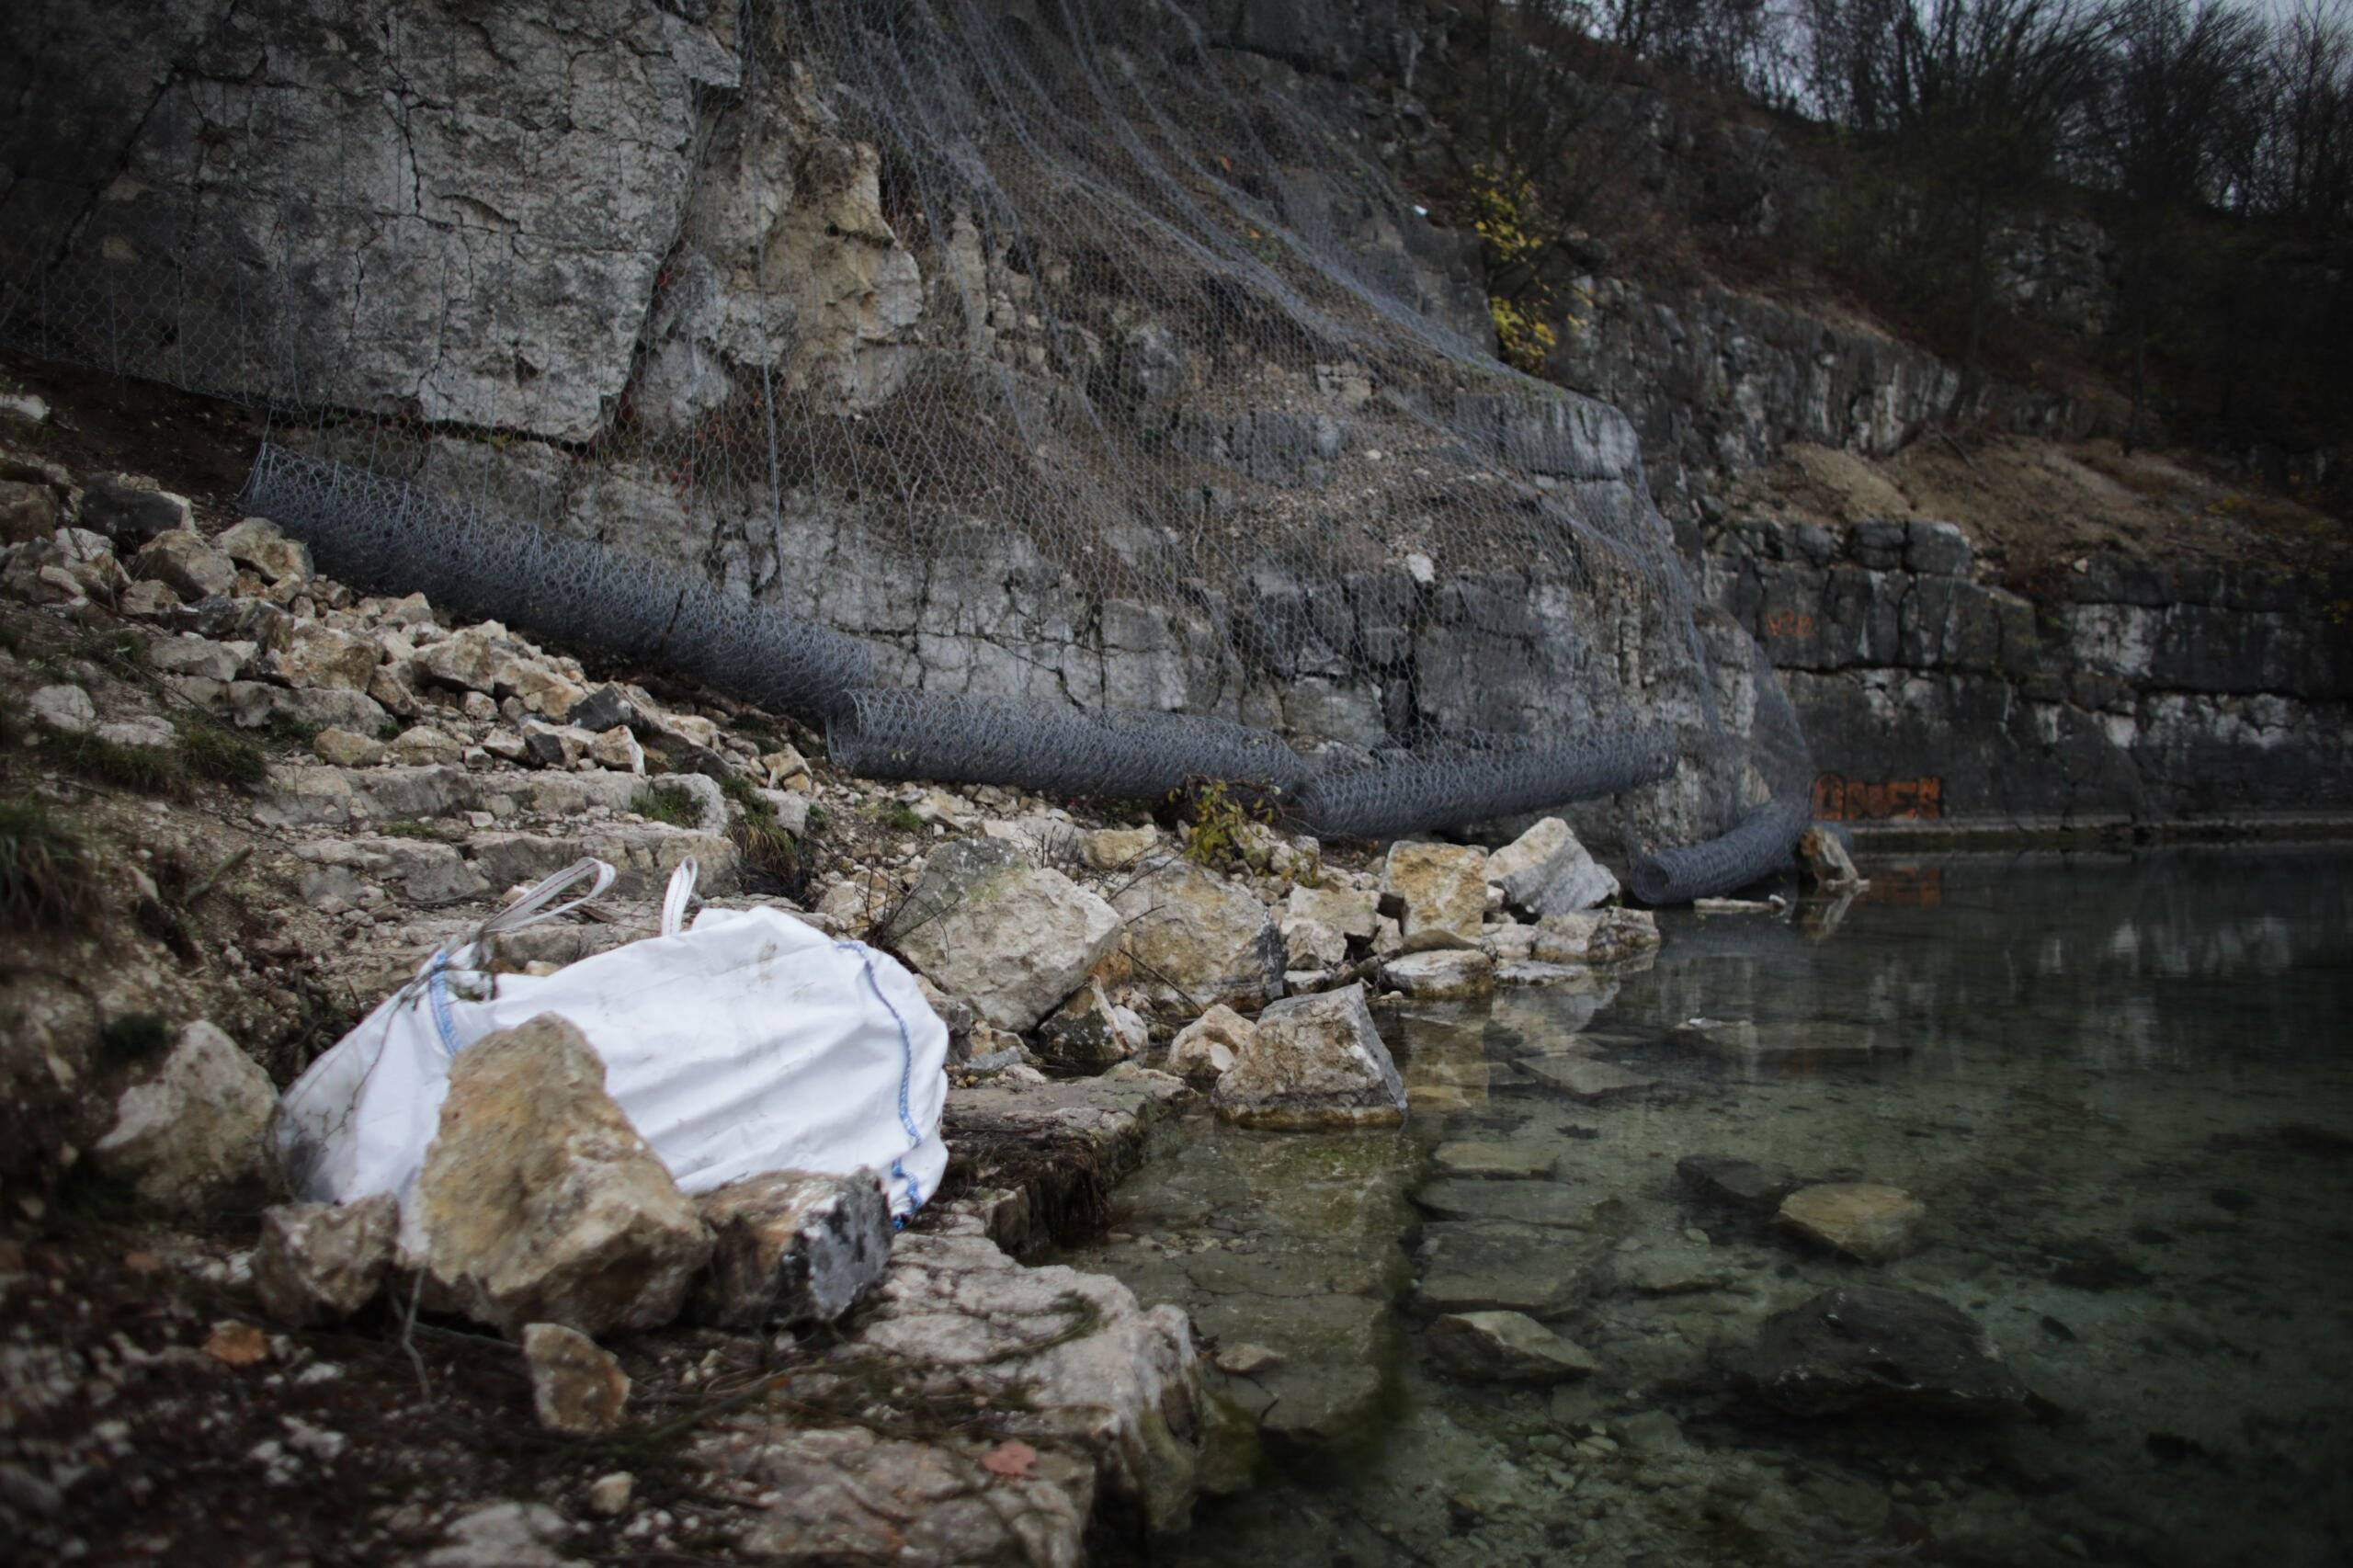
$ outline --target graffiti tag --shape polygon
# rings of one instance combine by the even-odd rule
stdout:
[[[1816,778],[1813,789],[1813,813],[1818,819],[1831,821],[1911,820],[1941,818],[1942,812],[1942,778],[1935,776],[1881,781],[1853,779],[1826,772]]]
[[[1761,622],[1765,635],[1771,638],[1801,638],[1812,636],[1816,629],[1813,616],[1795,611],[1782,610],[1767,615]]]

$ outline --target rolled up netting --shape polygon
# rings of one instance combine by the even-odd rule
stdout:
[[[870,688],[852,692],[827,728],[830,754],[836,765],[865,778],[1006,784],[1045,794],[1157,800],[1196,779],[1221,778],[1262,790],[1284,791],[1295,787],[1306,769],[1299,755],[1274,734],[1212,719],[1145,712],[1095,713],[1052,703]]]
[[[1796,841],[1812,820],[1809,804],[1802,800],[1775,800],[1752,811],[1729,831],[1716,838],[1683,847],[1660,851],[1636,860],[1630,878],[1632,891],[1643,903],[1655,906],[1682,903],[1734,891],[1790,865]]]
[[[310,546],[321,567],[360,588],[422,593],[445,613],[506,622],[580,647],[630,660],[656,661],[738,699],[799,716],[827,717],[850,691],[871,683],[871,653],[859,641],[724,590],[700,575],[589,540],[490,517],[468,506],[428,494],[409,483],[265,443],[244,486],[243,504]]]
[[[1428,744],[1372,763],[1318,771],[1301,787],[1292,802],[1292,814],[1304,829],[1322,837],[1388,838],[1424,828],[1467,824],[1613,794],[1665,778],[1677,765],[1672,745],[1665,732],[1645,730],[1601,739],[1540,741],[1509,739]]]

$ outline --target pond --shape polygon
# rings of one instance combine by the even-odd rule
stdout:
[[[1671,915],[1651,967],[1587,983],[1379,1015],[1413,1097],[1400,1134],[1255,1134],[1197,1120],[1185,1142],[1120,1188],[1109,1230],[1061,1255],[1189,1310],[1215,1362],[1216,1437],[1191,1533],[1156,1545],[1153,1561],[1184,1564],[1812,1563],[2343,1563],[2353,1550],[2353,853],[2306,847],[2105,857],[1957,858],[1879,868],[1864,899],[1788,920]]]

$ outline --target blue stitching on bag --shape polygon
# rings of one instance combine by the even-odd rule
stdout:
[[[453,1059],[460,1048],[455,1030],[448,978],[448,960],[446,955],[437,955],[428,977],[428,992],[434,1022],[446,1053]]]
[[[859,957],[867,984],[897,1027],[902,1047],[902,1072],[898,1088],[897,1106],[899,1119],[911,1142],[909,1153],[923,1142],[923,1135],[911,1116],[910,1102],[913,1053],[912,1039],[905,1021],[881,991],[874,972],[871,949],[860,943],[847,941],[835,943],[835,951],[849,951]],[[904,1171],[901,1161],[893,1160],[891,1174],[903,1184],[910,1199],[911,1212],[921,1208],[925,1200],[919,1182]],[[904,1221],[894,1221],[894,1229],[904,1226]]]

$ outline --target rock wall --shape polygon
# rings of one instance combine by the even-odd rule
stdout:
[[[1814,751],[1816,814],[1830,818],[2164,818],[2345,812],[2353,798],[2353,568],[2303,574],[2193,562],[2159,564],[2112,554],[2092,555],[2027,597],[1979,579],[1967,537],[1950,524],[1917,521],[1861,523],[1842,536],[1811,524],[1748,520],[1724,527],[1708,540],[1706,590],[1759,639],[1781,674]]]
[[[872,641],[883,677],[929,691],[1176,710],[1366,744],[1420,727],[1681,728],[1694,766],[1640,808],[1640,832],[1691,836],[1765,781],[1726,742],[1758,699],[1750,657],[1728,621],[1694,635],[1690,599],[1630,427],[1615,409],[1506,378],[1481,352],[1488,329],[1476,238],[1429,224],[1370,153],[1353,114],[1358,84],[1411,78],[1414,5],[1199,6],[1198,30],[1177,13],[1106,15],[1134,90],[1106,100],[1125,138],[1016,120],[983,152],[943,144],[946,94],[892,94],[888,69],[870,76],[880,35],[862,13],[688,1],[159,0],[105,10],[28,0],[6,26],[26,46],[0,56],[0,332],[37,349],[290,407],[302,416],[275,437],[417,483],[516,519],[709,571],[730,585]],[[953,52],[956,8],[910,16],[878,66],[922,72]],[[989,46],[1044,70],[1069,50],[1050,19],[1012,6]],[[593,642],[594,606],[557,607],[540,631]],[[1725,655],[1709,690],[1694,654]]]
[[[2081,437],[2098,426],[2098,411],[2069,398],[1999,381],[1984,383],[1962,408],[1959,367],[1854,322],[1834,322],[1787,305],[1709,286],[1653,290],[1628,278],[1595,278],[1585,286],[1583,324],[1565,333],[1548,369],[1564,384],[1620,407],[1639,429],[1653,486],[1670,513],[1693,516],[1710,506],[1722,480],[1770,461],[1786,445],[1812,442],[1878,458],[1893,454],[1934,426],[1952,418],[1984,418],[2000,429],[2054,438]]]

